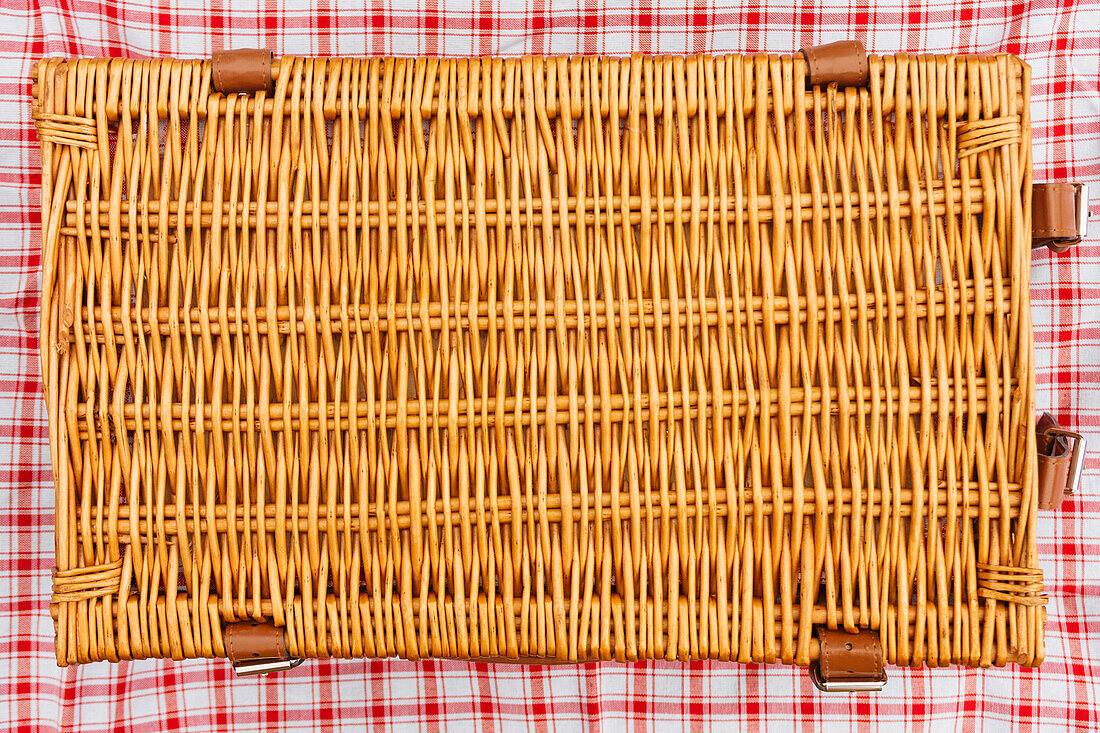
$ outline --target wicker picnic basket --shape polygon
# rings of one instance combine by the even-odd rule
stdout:
[[[302,658],[395,656],[552,661],[710,659],[811,665],[819,681],[846,689],[877,683],[886,664],[1039,665],[1046,609],[1035,539],[1044,458],[1066,479],[1067,438],[1036,429],[1028,267],[1033,243],[1064,244],[1055,221],[1040,243],[1032,197],[1028,67],[1014,56],[868,56],[854,43],[791,54],[687,58],[313,59],[242,50],[206,60],[45,59],[34,70],[34,116],[42,147],[42,365],[56,493],[56,567],[52,603],[58,664],[154,657],[229,657],[244,673],[283,668]],[[1044,222],[1082,208],[1073,186],[1044,192]]]

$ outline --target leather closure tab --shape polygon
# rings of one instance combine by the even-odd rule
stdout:
[[[257,92],[262,91],[270,92],[273,88],[272,72],[273,56],[272,51],[265,49],[237,49],[215,52],[212,57],[212,74],[214,87],[216,91],[228,94]]]
[[[1053,252],[1060,253],[1081,241],[1085,234],[1088,212],[1088,195],[1086,185],[1078,183],[1039,183],[1032,186],[1032,249],[1046,246]]]
[[[824,86],[835,82],[839,87],[868,86],[870,78],[868,55],[863,45],[858,41],[840,41],[799,50],[808,64],[808,86]]]
[[[1083,436],[1062,429],[1051,414],[1045,412],[1039,420],[1036,430],[1036,440],[1038,459],[1038,508],[1044,510],[1053,510],[1058,508],[1066,494],[1072,494],[1079,482],[1085,443]],[[1072,451],[1070,444],[1073,440]]]
[[[819,689],[829,692],[879,691],[885,686],[886,678],[880,632],[873,630],[863,630],[854,634],[841,629],[830,629],[818,626],[817,633],[820,645],[819,659],[811,668],[811,679]]]
[[[226,625],[223,633],[227,656],[238,675],[252,675],[275,671],[283,671],[294,667],[301,663],[301,659],[292,659],[289,655],[285,643],[284,630],[269,623],[261,623],[253,621],[246,621]]]

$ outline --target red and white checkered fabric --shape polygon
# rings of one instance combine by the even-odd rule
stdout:
[[[1050,596],[1046,660],[1041,672],[1028,669],[894,671],[884,694],[822,696],[799,669],[707,663],[592,664],[543,668],[440,661],[310,662],[287,674],[238,680],[224,661],[106,663],[62,669],[55,667],[48,602],[53,554],[53,488],[38,359],[40,161],[30,106],[30,64],[42,56],[206,56],[218,48],[265,46],[281,53],[324,55],[453,55],[784,51],[840,38],[861,39],[872,52],[1012,52],[1032,64],[1035,180],[1100,180],[1100,0],[879,0],[768,0],[757,6],[732,0],[683,1],[519,0],[471,2],[372,0],[368,3],[316,0],[316,8],[285,0],[267,0],[262,11],[228,0],[202,7],[194,0],[0,0],[0,719],[17,729],[135,731],[233,729],[429,728],[503,730],[658,729],[744,726],[755,729],[898,727],[923,730],[1096,729],[1100,723],[1100,458],[1087,460],[1083,489],[1039,521],[1040,555]],[[1094,238],[1060,257],[1038,251],[1032,265],[1032,302],[1038,365],[1038,404],[1100,444],[1100,242]]]

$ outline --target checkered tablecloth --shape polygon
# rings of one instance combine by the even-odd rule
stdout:
[[[53,553],[53,492],[38,357],[40,163],[30,104],[30,64],[42,56],[205,56],[220,48],[265,46],[281,53],[316,55],[447,55],[786,51],[828,40],[856,37],[874,52],[1012,52],[1033,65],[1034,179],[1100,181],[1100,0],[884,0],[770,0],[758,6],[732,0],[628,2],[533,0],[486,0],[409,2],[318,0],[313,8],[288,0],[265,0],[263,11],[229,0],[202,7],[193,0],[0,0],[0,726],[40,730],[201,731],[211,729],[406,729],[666,730],[709,727],[784,730],[794,728],[924,730],[1097,729],[1100,676],[1100,459],[1088,459],[1082,491],[1039,520],[1040,553],[1048,590],[1047,660],[1041,669],[893,671],[886,692],[874,696],[820,695],[798,668],[702,663],[593,664],[547,668],[437,661],[308,662],[292,672],[265,678],[237,679],[223,661],[106,663],[63,669],[55,667],[48,601]],[[1038,405],[1085,433],[1100,448],[1100,244],[1095,237],[1063,256],[1038,251],[1032,265],[1032,302],[1038,363]]]

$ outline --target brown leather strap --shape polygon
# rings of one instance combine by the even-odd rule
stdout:
[[[247,93],[272,90],[273,86],[271,71],[273,55],[269,49],[236,49],[214,52],[212,59],[212,73],[214,86],[216,91],[229,94],[236,93]]]
[[[252,621],[227,624],[224,630],[225,646],[228,659],[235,664],[252,662],[289,659],[284,637],[284,629],[269,623],[260,623]]]
[[[1044,413],[1039,420],[1036,430],[1036,437],[1038,457],[1038,507],[1043,510],[1057,509],[1061,503],[1069,483],[1069,472],[1072,454],[1068,439],[1062,435],[1047,435],[1048,429],[1060,427],[1052,414]]]
[[[1081,206],[1088,208],[1088,202],[1082,200],[1083,189],[1081,184],[1069,183],[1039,183],[1032,186],[1032,248],[1046,247],[1059,254],[1080,241],[1084,234],[1080,229],[1082,218]]]
[[[880,634],[873,630],[866,630],[853,634],[840,629],[832,630],[825,627],[819,627],[817,632],[820,645],[819,670],[823,682],[838,682],[862,680],[878,680],[884,677],[883,660],[883,653]]]
[[[840,41],[799,50],[808,63],[808,82],[810,86],[823,86],[835,82],[841,87],[854,86],[867,86],[870,78],[868,56],[864,46],[858,41]]]

